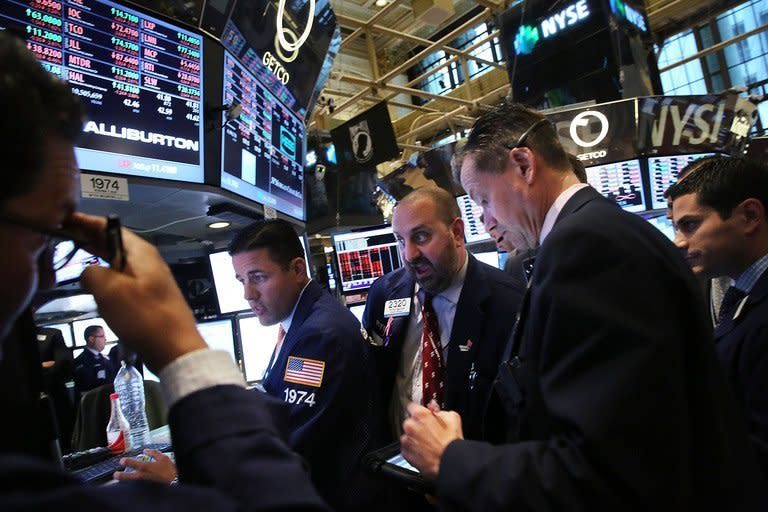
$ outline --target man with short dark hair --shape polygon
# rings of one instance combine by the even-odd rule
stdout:
[[[101,385],[112,383],[116,374],[116,368],[110,359],[102,354],[106,344],[105,330],[99,325],[88,325],[84,331],[86,346],[78,357],[74,361],[74,377],[76,397],[79,401],[80,395]]]
[[[726,291],[718,313],[718,324],[714,334],[715,347],[746,419],[751,440],[764,472],[768,476],[768,271],[768,166],[739,156],[708,159],[699,164],[691,173],[668,190],[672,204],[672,216],[676,229],[675,243],[695,273],[704,278],[727,276],[733,279],[733,285]]]
[[[710,330],[701,301],[695,300],[698,284],[673,246],[660,232],[641,218],[628,213],[577,179],[552,125],[542,115],[519,104],[506,103],[478,118],[454,167],[464,187],[483,212],[517,248],[538,248],[527,297],[497,376],[494,395],[484,421],[503,430],[507,442],[498,446],[462,439],[462,418],[453,412],[434,412],[412,403],[401,440],[404,456],[428,478],[435,478],[437,499],[446,510],[649,510],[660,507],[672,510],[757,510],[763,483],[709,338]]]
[[[290,445],[309,462],[312,478],[320,492],[336,510],[360,510],[368,497],[361,459],[371,448],[375,383],[368,345],[362,337],[359,323],[352,313],[307,275],[304,252],[292,224],[280,218],[254,224],[238,233],[230,244],[229,249],[237,278],[243,285],[245,298],[263,326],[279,324],[279,334],[262,385],[268,394],[286,402],[290,406],[289,433]],[[243,340],[244,343],[268,343],[270,340]]]
[[[464,241],[464,226],[456,201],[450,193],[438,187],[423,187],[412,192],[400,201],[395,209],[392,224],[404,266],[378,279],[371,288],[362,321],[372,340],[378,375],[389,440],[395,440],[402,432],[402,423],[407,417],[406,405],[413,400],[426,405],[434,399],[436,406],[458,411],[466,418],[465,432],[474,439],[483,438],[482,414],[504,347],[512,328],[524,287],[516,284],[507,274],[477,260],[467,251]],[[428,378],[436,372],[435,379]]]
[[[25,448],[41,441],[40,425],[45,422],[43,409],[38,406],[40,358],[18,358],[20,346],[36,349],[33,326],[13,339],[9,334],[19,330],[33,295],[39,287],[53,282],[51,234],[77,240],[100,257],[108,257],[105,237],[106,219],[75,213],[80,180],[74,153],[74,140],[81,127],[81,112],[68,86],[43,69],[22,41],[0,32],[0,141],[6,178],[0,191],[0,268],[0,372],[4,385],[0,397],[6,415],[0,427],[0,510],[18,511],[107,509],[121,511],[149,510],[286,511],[328,510],[310,484],[299,457],[290,451],[279,428],[288,420],[284,405],[261,394],[247,391],[242,376],[227,352],[210,350],[197,331],[194,318],[158,251],[125,229],[122,234],[127,256],[124,273],[102,267],[89,267],[80,279],[84,289],[94,294],[100,312],[124,343],[141,354],[149,368],[160,376],[164,394],[171,408],[169,420],[182,486],[124,483],[100,487],[86,485]],[[27,365],[25,382],[8,382],[5,376],[19,365]],[[6,446],[11,433],[19,439],[18,446]]]

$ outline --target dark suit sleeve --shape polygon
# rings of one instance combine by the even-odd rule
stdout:
[[[56,380],[64,382],[71,378],[74,366],[74,362],[71,351],[67,348],[60,330],[53,335],[52,346],[54,364],[51,370],[51,374]]]
[[[535,374],[544,406],[553,423],[545,434],[533,427],[522,442],[495,447],[465,440],[451,443],[442,457],[438,480],[438,495],[446,510],[594,510],[595,503],[614,506],[616,510],[628,510],[640,497],[663,495],[672,487],[685,485],[681,464],[688,464],[672,456],[665,460],[665,451],[676,454],[685,443],[686,411],[684,372],[679,340],[686,338],[674,318],[676,307],[682,304],[681,290],[687,289],[684,282],[662,265],[641,264],[641,259],[647,257],[636,244],[608,239],[596,230],[562,229],[550,234],[549,249],[538,256],[523,344],[537,345],[540,351],[529,364]]]
[[[744,379],[744,402],[743,406],[747,417],[747,426],[751,442],[764,475],[768,475],[768,325],[764,325],[750,333],[747,345],[744,350],[744,354],[740,358],[748,368],[743,368],[739,373]]]
[[[312,487],[299,457],[292,452],[281,434],[286,425],[286,411],[283,405],[265,395],[233,386],[218,386],[197,392],[184,398],[171,408],[170,423],[177,463],[183,483],[176,487],[148,482],[122,482],[118,485],[98,486],[85,485],[51,465],[18,456],[0,456],[0,510],[36,511],[43,510],[81,510],[90,506],[104,510],[121,511],[152,510],[280,511],[323,511],[328,510]]]

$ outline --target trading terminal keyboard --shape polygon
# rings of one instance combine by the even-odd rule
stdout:
[[[156,444],[149,444],[139,449],[133,450],[116,455],[112,455],[107,450],[106,457],[88,466],[77,469],[71,468],[70,473],[81,480],[87,482],[106,480],[110,478],[114,472],[122,468],[119,462],[122,457],[133,457],[142,453],[144,449],[154,449],[163,452],[171,451],[171,445],[166,443],[158,443]],[[105,453],[100,451],[97,452],[103,457]],[[68,466],[65,461],[65,467]]]

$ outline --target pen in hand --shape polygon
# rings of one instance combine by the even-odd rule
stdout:
[[[120,219],[117,215],[111,214],[107,217],[106,234],[107,250],[110,266],[121,272],[125,269],[125,253],[122,238]]]

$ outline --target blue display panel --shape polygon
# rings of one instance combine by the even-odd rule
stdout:
[[[223,101],[227,104],[238,103],[242,105],[241,115],[222,130],[222,154],[221,187],[239,195],[258,202],[301,220],[305,220],[303,167],[305,128],[303,122],[278,100],[274,94],[233,56],[225,51],[224,62]]]
[[[670,186],[677,182],[680,171],[689,164],[698,159],[714,155],[714,153],[702,153],[700,154],[679,155],[659,157],[649,157],[648,162],[651,192],[651,209],[667,209],[667,204],[663,194]]]
[[[645,210],[645,205],[640,164],[640,160],[628,160],[621,162],[606,164],[586,168],[588,183],[604,196],[614,201],[625,210],[632,212],[640,212]]]
[[[0,5],[0,27],[26,34],[28,46],[48,70],[68,81],[85,106],[87,121],[75,152],[82,169],[129,175],[203,183],[203,129],[200,118],[203,61],[201,36],[140,12],[106,0],[4,0]]]

